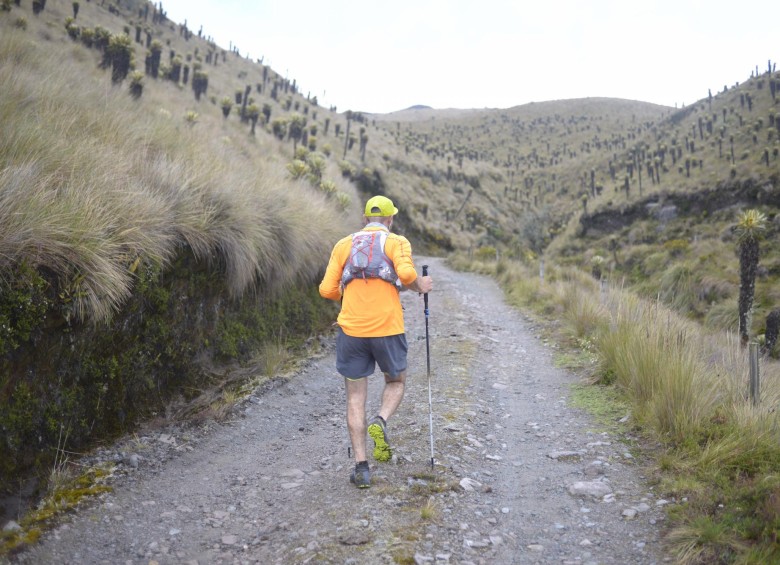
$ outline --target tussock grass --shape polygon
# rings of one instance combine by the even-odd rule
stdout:
[[[58,280],[60,294],[72,304],[72,317],[97,322],[108,320],[131,294],[139,262],[165,266],[183,252],[191,251],[197,259],[223,274],[231,293],[236,297],[260,285],[269,290],[316,277],[330,246],[346,229],[342,212],[317,190],[289,178],[281,158],[254,159],[244,135],[238,136],[215,117],[204,116],[191,128],[184,121],[185,112],[161,111],[159,104],[174,107],[164,94],[149,95],[149,100],[133,101],[124,88],[111,86],[109,77],[97,69],[86,79],[88,87],[71,77],[84,75],[83,64],[48,58],[45,47],[29,42],[23,33],[5,29],[0,40],[0,123],[4,123],[0,146],[0,269],[10,271],[21,263],[46,271]],[[278,154],[278,148],[262,146]],[[73,50],[86,50],[75,44]]]
[[[563,317],[570,334],[576,340],[588,339],[593,335],[604,331],[605,317],[605,310],[598,297],[592,292],[583,291],[578,287],[571,288],[570,284],[558,283],[557,287],[560,294],[560,301],[563,308]]]
[[[435,500],[432,497],[428,499],[427,503],[420,508],[420,517],[422,521],[429,522],[435,521],[438,517],[440,512]]]
[[[640,421],[649,423],[660,433],[680,442],[691,433],[697,433],[712,410],[718,398],[716,384],[707,378],[708,371],[697,350],[696,333],[689,323],[658,304],[652,304],[615,290],[609,297],[609,319],[604,331],[596,339],[596,348],[601,355],[603,372],[611,377],[635,405],[635,417]]]
[[[291,354],[281,340],[277,342],[270,342],[263,345],[260,353],[262,374],[267,377],[273,377],[279,372],[290,359]]]

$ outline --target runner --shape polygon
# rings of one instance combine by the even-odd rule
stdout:
[[[396,411],[403,397],[406,377],[407,349],[399,290],[409,289],[421,293],[428,293],[434,287],[430,276],[419,277],[414,267],[411,246],[406,238],[390,232],[397,209],[388,197],[374,196],[366,202],[363,230],[340,240],[334,247],[323,279],[319,288],[322,297],[341,302],[341,310],[338,317],[337,350],[337,369],[345,378],[347,401],[347,424],[353,450],[357,463],[349,479],[359,488],[370,488],[370,473],[366,453],[366,430],[374,442],[373,457],[380,462],[389,461],[392,455],[387,432],[387,422]],[[385,382],[379,413],[366,425],[367,377],[373,373],[377,364],[384,374]]]

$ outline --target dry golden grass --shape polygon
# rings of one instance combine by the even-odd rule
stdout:
[[[79,60],[64,61],[47,56],[47,46],[29,42],[24,33],[5,29],[0,40],[0,81],[3,85],[0,113],[4,133],[0,142],[0,266],[7,269],[23,263],[53,272],[73,303],[73,313],[78,319],[98,321],[108,319],[130,295],[139,262],[166,265],[187,246],[196,257],[223,273],[231,291],[236,296],[259,284],[270,289],[316,277],[332,243],[349,228],[338,204],[307,184],[291,180],[284,168],[284,146],[266,135],[253,140],[240,128],[227,126],[218,114],[203,112],[194,127],[185,124],[185,108],[176,110],[181,94],[173,84],[150,89],[140,102],[132,101],[124,87],[112,87],[107,73],[94,68],[81,82],[71,78],[85,73]],[[88,60],[95,55],[76,43],[68,47]],[[354,189],[339,180],[339,189],[354,197]],[[325,168],[327,174],[335,174],[335,163]]]

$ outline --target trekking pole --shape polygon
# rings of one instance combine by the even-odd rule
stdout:
[[[434,468],[434,447],[433,430],[432,407],[431,378],[430,356],[429,333],[429,326],[428,322],[429,318],[428,293],[424,293],[424,309],[425,319],[426,341],[427,374],[428,380],[429,419],[430,440],[431,460],[431,467]],[[423,276],[428,276],[428,266],[423,264],[422,268]]]

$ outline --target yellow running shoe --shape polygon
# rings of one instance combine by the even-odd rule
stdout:
[[[386,424],[384,420],[381,416],[377,416],[369,422],[367,430],[369,436],[373,439],[375,446],[373,451],[373,455],[376,461],[385,462],[389,461],[392,456],[392,449],[389,444],[386,429]]]

